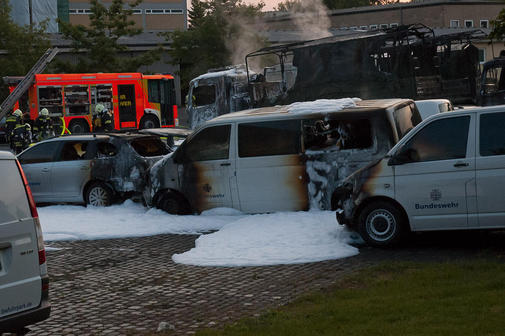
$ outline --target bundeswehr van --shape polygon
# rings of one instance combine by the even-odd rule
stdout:
[[[0,193],[0,333],[9,332],[24,335],[25,326],[47,319],[50,313],[50,306],[48,298],[48,279],[45,252],[41,229],[36,208],[27,181],[19,164],[11,153],[0,151],[0,170],[2,174]]]
[[[505,105],[493,107],[472,109],[434,115],[421,123],[396,145],[391,150],[384,158],[359,170],[347,178],[338,189],[338,202],[337,219],[340,224],[345,224],[358,229],[364,239],[371,245],[384,246],[398,242],[406,231],[448,230],[505,228]]]
[[[420,116],[412,100],[403,99],[356,101],[348,98],[337,100],[324,100],[250,110],[224,115],[207,122],[198,128],[170,157],[166,157],[151,169],[151,191],[145,198],[147,203],[171,213],[183,214],[218,207],[235,208],[247,213],[306,210],[310,208],[333,209],[333,192],[338,183],[355,170],[384,156],[392,146],[420,121]]]

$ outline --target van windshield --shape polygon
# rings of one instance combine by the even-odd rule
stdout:
[[[393,114],[394,119],[398,134],[398,141],[402,138],[413,128],[422,121],[421,117],[417,109],[414,104],[410,104],[394,111]]]

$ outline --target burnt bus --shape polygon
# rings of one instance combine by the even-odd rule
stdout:
[[[380,31],[365,32],[357,31],[320,39],[264,48],[247,55],[245,61],[245,75],[243,68],[206,74],[194,79],[190,84],[190,94],[188,98],[188,111],[193,121],[189,124],[193,128],[204,121],[220,115],[248,108],[289,104],[293,102],[352,97],[359,97],[363,99],[378,99],[394,97],[407,97],[416,100],[446,98],[457,104],[477,102],[478,85],[480,73],[479,68],[478,49],[469,41],[483,32],[475,30],[436,36],[433,30],[423,25],[411,25]],[[259,71],[253,71],[253,64],[270,64]]]

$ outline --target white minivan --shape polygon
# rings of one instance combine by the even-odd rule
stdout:
[[[145,198],[147,204],[160,208],[170,213],[183,214],[221,207],[234,208],[246,213],[261,213],[279,211],[293,211],[334,208],[334,191],[339,182],[356,170],[384,156],[396,142],[421,121],[420,116],[412,100],[406,99],[372,100],[346,99],[295,103],[290,105],[261,108],[226,114],[207,122],[200,127],[171,155],[158,162],[150,171],[150,189]]]
[[[50,311],[50,305],[48,297],[49,280],[47,272],[46,258],[41,229],[35,204],[21,166],[12,153],[0,151],[0,169],[2,176],[0,186],[0,334],[7,332],[21,334],[26,333],[26,326],[43,320],[49,317]]]
[[[421,123],[395,145],[385,157],[355,172],[345,180],[338,189],[338,202],[337,219],[340,224],[346,224],[357,229],[368,243],[375,246],[386,246],[398,242],[404,233],[410,231],[481,229],[505,228],[505,105],[486,108],[478,108],[434,115]]]

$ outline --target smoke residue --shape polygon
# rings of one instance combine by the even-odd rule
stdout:
[[[258,29],[260,18],[255,18],[239,16],[229,18],[230,27],[232,27],[233,32],[232,37],[226,41],[228,50],[231,52],[231,56],[232,64],[240,64],[244,63],[246,55],[254,51],[264,47],[268,44],[266,38]]]
[[[300,32],[302,39],[307,40],[327,37],[333,35],[328,31],[331,27],[331,22],[328,14],[328,10],[321,0],[300,0],[298,4],[291,10],[292,23],[296,31]]]

